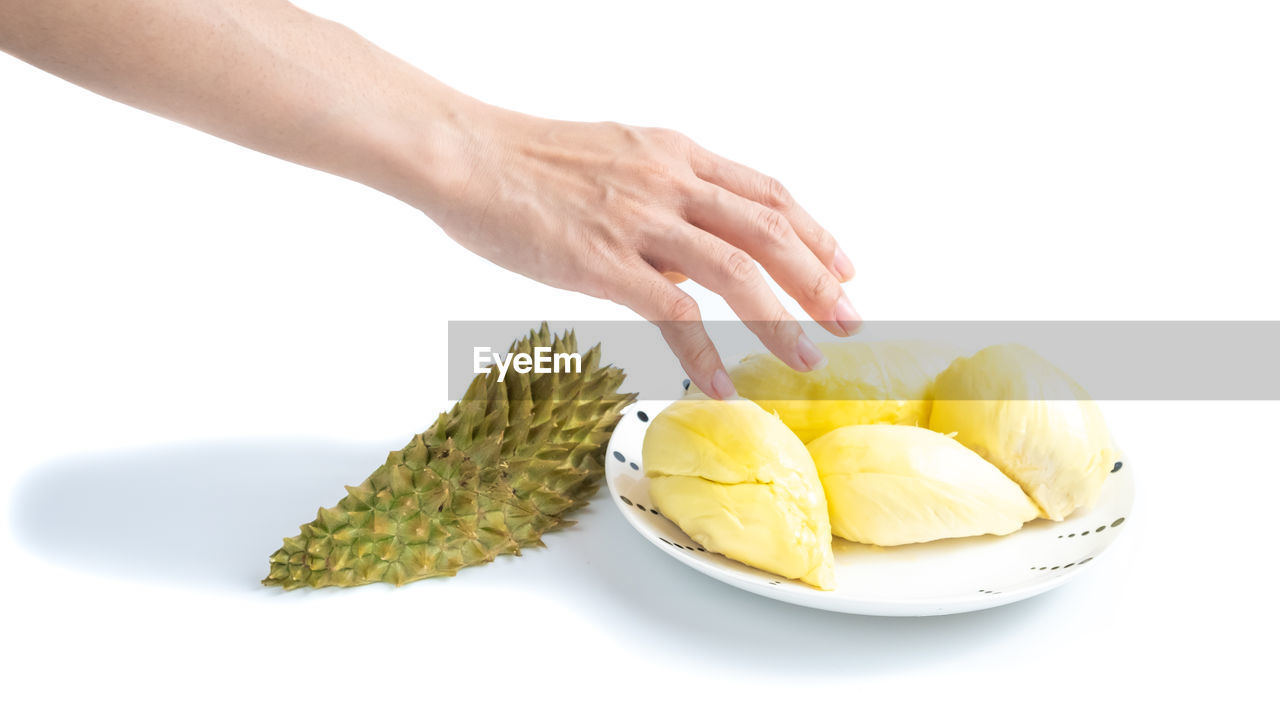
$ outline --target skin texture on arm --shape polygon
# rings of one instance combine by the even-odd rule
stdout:
[[[697,304],[676,283],[687,276],[722,296],[774,354],[798,371],[819,368],[825,360],[768,288],[760,266],[826,330],[841,336],[855,332],[860,320],[839,285],[853,276],[853,267],[831,236],[798,205],[777,181],[709,152],[674,131],[603,123],[577,123],[542,119],[487,105],[448,87],[341,26],[275,0],[0,0],[0,49],[95,92],[254,149],[371,186],[422,210],[457,242],[494,263],[548,284],[619,302],[657,325],[696,385],[715,398],[733,395],[733,387],[702,324]]]

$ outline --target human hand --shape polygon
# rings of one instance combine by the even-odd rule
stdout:
[[[708,152],[677,132],[609,123],[578,123],[540,119],[485,106],[476,108],[436,169],[435,195],[424,209],[455,241],[495,263],[539,281],[623,304],[657,325],[692,381],[707,394],[722,399],[734,395],[734,388],[705,329],[695,300],[676,285],[688,277],[721,296],[773,354],[798,371],[819,369],[826,360],[771,291],[757,267],[757,262],[825,329],[843,337],[855,332],[861,322],[840,285],[853,277],[854,267],[832,237],[774,179]]]
[[[288,3],[202,3],[191,0],[89,4],[67,0],[43,0],[37,3],[0,0],[0,48],[103,94],[256,149],[378,188],[423,210],[459,243],[491,261],[540,281],[622,303],[657,325],[694,383],[713,398],[733,395],[733,387],[702,323],[695,300],[675,286],[687,276],[720,295],[777,356],[798,371],[819,368],[824,359],[770,291],[756,261],[829,332],[848,336],[861,322],[839,285],[853,276],[853,266],[832,239],[773,179],[710,153],[673,131],[539,119],[487,106],[448,87],[337,24],[312,16]]]

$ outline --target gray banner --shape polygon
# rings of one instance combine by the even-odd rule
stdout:
[[[1012,343],[1029,348],[1069,375],[1096,400],[1280,400],[1280,321],[966,321],[867,321],[859,334],[847,339],[835,338],[814,323],[799,323],[821,349],[826,342],[850,343],[920,341],[952,347],[958,356],[968,356],[987,346]],[[654,325],[641,321],[549,321],[553,333],[576,332],[580,353],[602,342],[602,363],[618,366],[628,374],[622,390],[637,393],[644,399],[675,399],[683,393],[686,375]],[[450,321],[448,343],[448,391],[451,399],[459,399],[475,376],[478,354],[486,366],[502,361],[491,352],[506,354],[511,343],[542,324],[538,321]],[[739,322],[705,322],[706,329],[729,368],[748,354],[767,352],[748,327]],[[847,375],[851,372],[872,373],[865,364],[852,371],[837,362],[821,372]],[[1060,384],[1042,384],[1036,392],[1067,394]],[[873,369],[892,375],[892,357]],[[507,372],[516,372],[522,364],[508,360]],[[777,399],[801,399],[781,390]],[[867,381],[891,388],[879,378],[868,376]],[[523,365],[532,372],[536,358]],[[543,368],[554,360],[543,358]]]

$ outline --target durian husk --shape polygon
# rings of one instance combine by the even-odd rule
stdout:
[[[324,508],[270,557],[270,571],[263,584],[288,589],[390,582],[399,585],[429,577],[452,576],[465,567],[487,563],[504,554],[519,555],[522,548],[543,546],[542,534],[574,524],[564,516],[595,494],[603,474],[603,456],[610,433],[635,395],[616,392],[626,376],[618,367],[600,365],[601,348],[598,344],[582,355],[581,374],[562,371],[539,374],[508,373],[500,384],[495,371],[475,377],[461,401],[400,450],[389,453],[387,461],[358,486],[347,486],[347,495],[331,508]],[[554,353],[577,352],[575,333],[553,336],[546,323],[511,345],[509,352],[533,353],[535,347],[551,347]]]

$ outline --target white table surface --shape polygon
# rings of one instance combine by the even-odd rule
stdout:
[[[1275,403],[1107,402],[1106,416],[1138,476],[1138,503],[1120,541],[1071,584],[1030,601],[971,615],[920,619],[864,618],[792,607],[726,587],[667,558],[631,531],[602,491],[572,529],[547,537],[547,547],[445,580],[338,591],[284,593],[257,585],[277,544],[446,408],[442,351],[448,319],[630,318],[623,309],[540,286],[467,255],[415,211],[365,189],[252,153],[109,102],[0,56],[0,480],[0,598],[0,690],[8,717],[57,717],[126,708],[130,717],[308,716],[514,712],[666,717],[678,710],[777,716],[1113,717],[1125,712],[1260,716],[1272,702],[1277,486]],[[1278,318],[1274,285],[1278,141],[1276,16],[1262,4],[1214,4],[1214,13],[1159,3],[1084,3],[1050,12],[1015,3],[905,4],[837,11],[819,3],[788,10],[556,3],[543,7],[308,2],[463,89],[533,113],[679,127],[710,147],[776,174],[843,240],[860,271],[849,292],[868,319]],[[708,317],[729,317],[724,304],[698,291]]]

